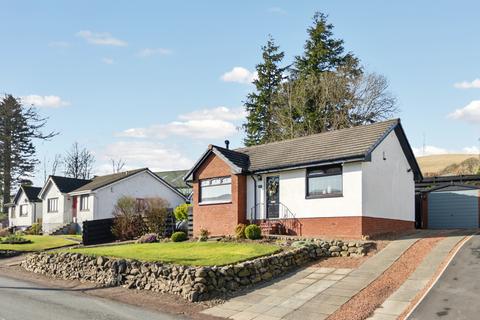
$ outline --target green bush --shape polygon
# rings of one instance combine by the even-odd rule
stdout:
[[[235,234],[237,239],[244,239],[245,237],[245,233],[246,225],[241,223],[237,225],[235,229]]]
[[[254,224],[251,224],[245,228],[245,234],[246,238],[253,240],[260,239],[261,237],[261,231],[260,227]]]
[[[179,231],[175,232],[171,235],[171,240],[174,242],[180,242],[185,241],[187,240],[187,236],[185,232]]]
[[[0,243],[5,244],[24,244],[31,243],[31,240],[29,240],[20,235],[15,234],[11,234],[1,241]]]
[[[191,208],[191,204],[185,204],[187,203],[177,206],[174,210],[174,214],[177,221],[189,220],[188,219],[188,211],[190,206]]]
[[[165,236],[166,225],[168,214],[168,202],[161,198],[147,198],[146,201],[146,207],[144,211],[145,222],[149,233],[154,233],[162,237]]]
[[[39,223],[33,223],[26,231],[26,233],[30,235],[38,235],[42,234],[42,225]]]
[[[210,234],[210,232],[206,229],[201,229],[200,232],[200,236],[198,240],[201,241],[207,241]]]

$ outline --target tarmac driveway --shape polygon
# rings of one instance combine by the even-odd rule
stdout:
[[[477,234],[472,237],[460,250],[454,258],[441,277],[428,294],[408,319],[420,319],[424,320],[429,319],[480,319],[480,235]]]

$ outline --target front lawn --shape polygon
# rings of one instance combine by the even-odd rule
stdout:
[[[166,243],[155,243],[131,244],[108,246],[85,248],[77,248],[69,249],[68,252],[82,253],[88,255],[113,257],[117,258],[134,259],[145,261],[158,261],[183,265],[207,266],[220,265],[224,265],[247,260],[256,257],[272,254],[280,250],[279,246],[251,243],[201,242],[170,242]]]
[[[0,250],[25,251],[39,251],[49,249],[56,248],[69,245],[78,244],[78,241],[73,241],[66,238],[62,236],[34,235],[26,235],[21,237],[23,237],[31,241],[31,243],[21,244],[0,244]]]

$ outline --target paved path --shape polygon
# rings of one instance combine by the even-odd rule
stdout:
[[[455,245],[464,238],[464,235],[458,236],[454,236],[452,235],[442,240],[432,249],[419,266],[409,277],[375,312],[373,316],[368,319],[373,320],[389,320],[396,319],[411,303],[415,297],[428,283],[434,276],[441,264],[446,258]]]
[[[408,319],[410,320],[417,319],[460,319],[480,319],[480,235],[477,234],[472,237],[459,251],[438,281]]]
[[[27,319],[44,320],[58,319],[81,320],[165,320],[184,319],[181,317],[168,315],[147,311],[144,309],[100,298],[91,297],[81,293],[77,293],[63,289],[59,289],[44,287],[31,283],[17,280],[0,276],[0,320],[23,320]]]
[[[418,238],[407,238],[394,241],[355,270],[347,269],[321,268],[304,268],[290,275],[273,282],[268,283],[261,288],[234,298],[221,305],[205,310],[204,313],[220,317],[229,318],[236,320],[274,320],[283,319],[306,320],[321,320],[326,318],[380,275],[409,248]]]

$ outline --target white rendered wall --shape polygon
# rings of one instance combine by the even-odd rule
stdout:
[[[9,209],[10,216],[9,217],[9,225],[10,227],[14,226],[19,227],[27,227],[31,225],[33,220],[33,209],[32,204],[31,204],[23,191],[18,191],[21,192],[21,193],[15,206],[15,218],[11,219],[11,211],[13,208]],[[26,209],[27,213],[26,216],[20,216],[20,206],[22,205],[26,205]]]
[[[77,198],[77,211],[76,209],[77,215],[77,222],[81,229],[83,222],[83,221],[94,220],[94,216],[95,194],[88,194],[88,210],[80,210],[81,197],[80,195],[76,196]]]
[[[299,169],[263,175],[261,181],[257,181],[257,203],[265,204],[265,185],[267,176],[280,176],[280,202],[284,205],[299,218],[327,217],[358,216],[362,216],[362,165],[360,161],[354,163],[345,163],[343,167],[343,196],[339,197],[306,199],[306,169]],[[251,209],[253,206],[253,179],[248,176],[247,183],[247,216],[250,216]],[[265,218],[265,206],[260,204],[257,208],[257,218],[261,219]],[[263,187],[258,188],[259,184]]]
[[[93,219],[98,219],[111,218],[114,207],[118,200],[123,196],[129,196],[135,198],[148,198],[159,197],[167,201],[169,205],[169,207],[174,208],[180,204],[185,203],[185,199],[179,195],[163,183],[147,172],[143,172],[121,180],[104,188],[97,190],[92,198],[93,203],[92,207],[94,211],[93,214]]]
[[[70,196],[61,193],[56,186],[52,182],[48,182],[48,186],[43,195],[42,204],[42,224],[44,232],[48,233],[58,227],[68,223],[72,221],[71,211],[72,201]],[[48,212],[48,198],[58,198],[58,212]]]
[[[413,172],[409,172],[410,166],[402,149],[396,134],[392,131],[372,153],[372,157],[370,162],[363,162],[363,212],[363,216],[386,218],[413,221],[415,220],[415,188]],[[384,153],[386,160],[384,160]]]

